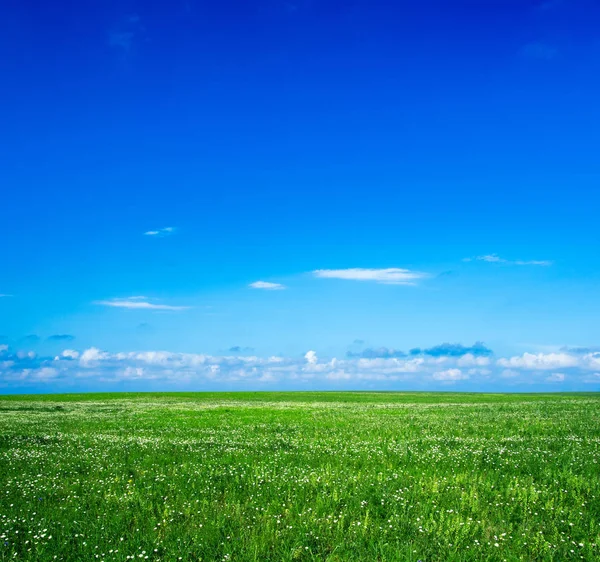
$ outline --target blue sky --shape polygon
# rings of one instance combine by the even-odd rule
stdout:
[[[0,316],[0,392],[144,389],[351,388],[491,390],[598,390],[600,386],[600,230],[597,211],[600,203],[600,6],[593,0],[415,2],[367,0],[132,1],[34,2],[9,0],[0,6],[0,46],[2,118]]]

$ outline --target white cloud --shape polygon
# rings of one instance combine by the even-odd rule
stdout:
[[[486,254],[488,255],[483,255],[472,258],[465,258],[461,261],[467,262],[476,261],[481,261],[489,263],[501,263],[509,265],[528,266],[549,266],[553,265],[553,262],[548,260],[516,260],[514,261],[505,259],[501,257],[496,254]]]
[[[311,350],[307,352],[304,356],[304,357],[309,364],[313,365],[317,364],[318,360],[316,353],[316,352]]]
[[[583,355],[584,362],[585,360],[587,364],[587,367],[594,370],[596,369],[600,369],[600,352],[593,352]]]
[[[43,367],[33,371],[33,375],[36,379],[41,381],[54,379],[58,376],[59,372],[57,369],[50,367]]]
[[[485,255],[476,257],[475,259],[481,261],[483,261],[491,263],[503,263],[508,261],[504,259],[495,254],[488,254],[490,255]]]
[[[144,235],[158,237],[163,237],[171,235],[175,233],[176,229],[175,227],[166,227],[156,230],[151,230],[144,233]]]
[[[545,267],[553,265],[553,262],[548,260],[537,260],[523,261],[520,260],[513,262],[517,265],[524,265],[541,266]]]
[[[88,366],[94,363],[110,358],[110,354],[103,352],[97,348],[92,347],[84,351],[81,355],[80,360],[80,364],[83,366]]]
[[[319,278],[342,279],[347,280],[366,281],[370,281],[382,284],[407,285],[414,285],[417,281],[428,277],[426,273],[397,268],[376,269],[362,268],[348,268],[350,269],[326,270],[317,270],[313,271],[314,275]]]
[[[600,384],[600,372],[595,372],[597,373],[592,373],[586,376],[583,380],[584,383],[599,384]]]
[[[537,354],[525,353],[522,355],[509,358],[501,358],[497,360],[498,365],[508,368],[517,369],[546,370],[552,370],[558,368],[563,368],[574,367],[578,365],[579,361],[577,357],[566,353],[539,353]]]
[[[257,282],[249,283],[249,287],[256,289],[269,290],[282,290],[286,288],[283,284],[261,281],[255,281]]]
[[[486,377],[491,376],[493,372],[489,369],[476,368],[472,368],[467,371],[467,372],[469,376],[482,375],[480,376]]]
[[[457,365],[461,367],[477,366],[480,367],[488,366],[491,361],[489,357],[480,356],[476,356],[468,352],[457,360]]]
[[[0,347],[0,353],[4,352],[8,350],[9,346],[5,344],[1,344]]]
[[[185,310],[191,308],[187,306],[175,306],[148,302],[147,297],[139,296],[133,296],[135,297],[121,298],[115,298],[107,300],[95,301],[94,304],[110,307],[118,308],[137,309],[166,310],[175,311]]]
[[[600,353],[528,353],[518,356],[495,359],[450,355],[440,356],[376,357],[372,358],[354,357],[321,357],[313,350],[309,350],[302,357],[213,355],[193,353],[179,353],[161,350],[110,352],[93,347],[83,350],[65,349],[55,357],[41,357],[25,350],[13,354],[5,345],[0,350],[0,381],[4,386],[49,381],[74,385],[83,378],[96,384],[115,384],[121,381],[135,382],[154,381],[166,388],[173,386],[190,389],[204,388],[202,384],[227,385],[237,382],[263,388],[277,384],[285,388],[329,388],[333,385],[349,388],[378,384],[381,388],[422,389],[437,389],[442,384],[464,381],[481,385],[493,385],[499,390],[520,385],[537,385],[541,388],[548,383],[579,385],[582,390],[589,384],[600,385]]]
[[[432,379],[439,381],[452,381],[465,380],[469,379],[469,375],[465,374],[461,370],[456,368],[452,368],[444,371],[434,373]]]
[[[273,383],[278,381],[279,380],[276,376],[271,373],[267,373],[260,376],[256,379],[260,382]]]
[[[123,372],[123,377],[129,379],[139,379],[144,377],[144,369],[140,367],[126,367]]]

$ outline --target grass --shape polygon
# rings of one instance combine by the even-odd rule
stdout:
[[[600,394],[504,395],[434,393],[326,393],[152,394],[0,396],[0,560],[292,561],[431,561],[600,560]]]

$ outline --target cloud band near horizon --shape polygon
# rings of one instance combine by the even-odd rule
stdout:
[[[313,349],[298,357],[242,355],[213,355],[164,351],[110,352],[93,347],[82,350],[66,349],[54,357],[41,357],[32,352],[14,352],[4,344],[0,349],[0,384],[3,389],[27,391],[28,386],[50,384],[67,388],[84,383],[92,383],[103,389],[119,388],[119,383],[134,382],[143,385],[150,382],[165,389],[201,389],[207,384],[217,387],[239,384],[266,390],[282,388],[311,389],[316,390],[333,386],[344,388],[365,387],[374,384],[387,388],[407,390],[414,389],[438,390],[465,383],[521,389],[538,387],[558,389],[566,384],[589,390],[600,389],[600,352],[580,353],[559,352],[553,353],[527,353],[510,357],[478,356],[469,352],[460,355],[389,357],[335,357],[321,358]]]

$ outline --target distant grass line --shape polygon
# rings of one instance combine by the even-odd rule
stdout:
[[[245,392],[241,393],[133,393],[0,396],[0,561],[90,560],[221,561],[459,561],[600,560],[600,393],[500,394],[353,392]]]
[[[207,401],[224,400],[236,400],[266,402],[290,401],[361,402],[447,402],[453,399],[463,402],[484,402],[492,400],[502,402],[546,400],[550,398],[565,397],[599,397],[599,392],[517,393],[441,392],[409,391],[285,391],[280,392],[268,391],[216,392],[119,392],[101,393],[97,392],[48,394],[0,394],[0,401],[31,401],[70,402],[118,400],[136,400],[143,399]]]

